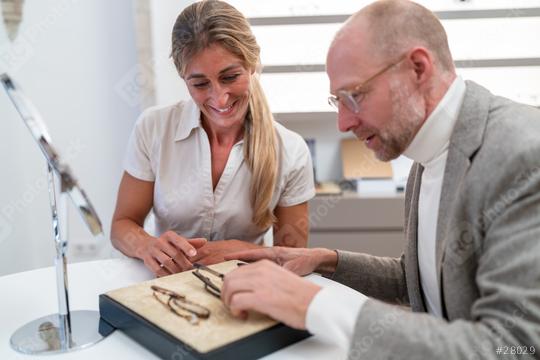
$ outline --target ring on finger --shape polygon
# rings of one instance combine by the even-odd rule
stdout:
[[[160,268],[164,268],[166,266],[165,263],[166,261],[170,261],[174,264],[175,262],[173,258],[174,257],[170,257],[162,263],[160,264]]]

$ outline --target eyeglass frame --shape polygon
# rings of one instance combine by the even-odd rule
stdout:
[[[201,274],[200,270],[206,271],[219,278],[223,281],[225,276],[225,274],[220,273],[202,264],[198,263],[193,263],[193,267],[196,269],[191,273],[197,278],[204,283],[206,291],[219,299],[221,296],[221,289],[210,280],[210,278]],[[236,265],[239,267],[249,263],[243,262],[238,262]]]
[[[173,313],[185,319],[192,324],[197,325],[199,319],[205,319],[209,318],[211,314],[211,310],[202,305],[196,303],[187,299],[186,296],[179,294],[172,290],[161,287],[162,286],[152,285],[151,288],[153,291],[152,296],[153,294],[154,298],[169,309]],[[192,315],[183,314],[177,311],[170,303],[173,303],[180,308],[185,311]],[[179,301],[192,306],[198,308],[203,311],[196,311],[178,303]],[[160,293],[169,297],[167,301],[165,302],[160,299],[156,293]]]
[[[216,297],[219,298],[221,297],[221,289],[210,280],[210,278],[202,274],[200,270],[205,271],[223,280],[225,275],[214,270],[206,266],[199,263],[194,263],[195,270],[191,273],[197,278],[204,283],[204,287],[207,292]]]
[[[366,93],[357,93],[359,89],[360,89],[379,76],[383,74],[390,69],[405,60],[407,53],[405,53],[396,61],[391,63],[380,70],[363,82],[357,85],[351,90],[346,90],[342,89],[337,91],[337,95],[329,95],[328,100],[329,105],[337,111],[339,111],[339,104],[341,103],[351,111],[356,114],[360,112],[360,103],[365,97]],[[359,99],[357,97],[361,95],[363,96]]]

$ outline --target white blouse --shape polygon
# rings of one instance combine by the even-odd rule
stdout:
[[[169,229],[187,238],[203,237],[209,240],[238,239],[262,245],[265,231],[258,228],[252,223],[252,211],[249,195],[251,175],[243,156],[243,139],[236,143],[232,148],[224,170],[214,191],[212,186],[211,165],[211,153],[209,140],[200,120],[200,110],[191,99],[168,106],[150,108],[143,112],[136,124],[129,141],[124,168],[132,176],[142,180],[154,182],[154,191],[153,208],[158,236]],[[271,208],[293,206],[309,200],[315,195],[312,162],[307,145],[301,136],[285,128],[280,123],[274,123],[281,143],[280,169],[273,198],[271,202]]]

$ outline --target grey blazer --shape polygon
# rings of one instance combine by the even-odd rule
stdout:
[[[405,231],[407,246],[401,258],[388,258],[338,251],[338,266],[332,278],[371,297],[364,305],[357,319],[352,343],[348,355],[349,359],[507,359],[540,358],[540,111],[491,94],[488,90],[472,82],[467,82],[465,98],[450,140],[449,151],[444,176],[437,223],[436,260],[444,318],[438,318],[426,313],[419,277],[417,253],[417,233],[418,201],[422,170],[418,163],[413,164],[406,190],[405,213]],[[390,304],[410,305],[412,312]]]

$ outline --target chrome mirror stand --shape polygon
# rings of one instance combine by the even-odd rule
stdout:
[[[52,222],[56,251],[55,261],[58,303],[59,313],[51,314],[32,321],[24,325],[15,332],[10,339],[10,343],[13,349],[19,352],[27,354],[48,354],[63,353],[88,347],[102,340],[103,336],[99,334],[98,329],[100,316],[99,312],[86,310],[70,311],[69,300],[67,265],[67,252],[68,248],[67,233],[67,194],[61,181],[59,185],[60,190],[57,202],[57,193],[55,183],[55,175],[52,167],[48,164],[48,186],[52,218]]]
[[[10,343],[12,348],[19,352],[27,354],[51,354],[64,353],[88,347],[98,342],[104,338],[99,332],[100,318],[98,311],[82,310],[70,311],[69,301],[67,267],[67,251],[68,247],[67,224],[67,197],[70,197],[93,235],[102,234],[102,227],[98,216],[85,193],[79,186],[77,181],[66,164],[62,163],[58,154],[52,145],[46,128],[39,114],[32,105],[7,74],[0,74],[0,80],[18,112],[42,151],[47,161],[48,169],[48,185],[56,253],[55,261],[58,304],[59,312],[36,319],[22,326],[11,336]]]

